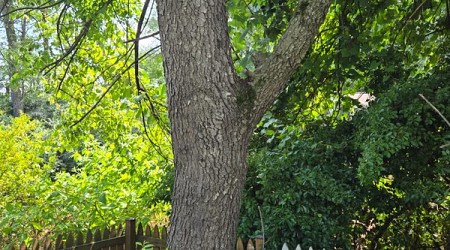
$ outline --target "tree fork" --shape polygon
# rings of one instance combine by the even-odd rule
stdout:
[[[168,100],[175,169],[175,179],[172,200],[171,224],[168,243],[170,249],[233,249],[235,245],[240,206],[247,168],[246,160],[248,143],[254,128],[264,113],[284,88],[293,72],[297,69],[315,37],[329,7],[330,0],[300,1],[298,9],[284,35],[268,60],[256,69],[254,77],[251,82],[242,82],[234,71],[227,21],[226,1],[210,0],[158,0],[157,5]],[[251,93],[250,100],[245,100],[245,93]]]

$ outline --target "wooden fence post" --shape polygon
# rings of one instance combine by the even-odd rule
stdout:
[[[126,220],[125,239],[125,250],[136,250],[136,222],[134,218],[129,218],[127,219]]]
[[[255,242],[255,249],[258,250],[265,250],[264,247],[264,239],[262,235],[258,235],[257,237],[256,235]]]

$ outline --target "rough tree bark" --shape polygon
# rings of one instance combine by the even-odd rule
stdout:
[[[12,114],[14,117],[18,117],[23,111],[24,106],[23,103],[23,95],[22,86],[13,86],[11,80],[17,71],[13,58],[7,58],[8,71],[8,75],[10,80],[10,84],[8,87],[10,91]],[[8,47],[10,50],[14,50],[17,46],[18,39],[16,33],[14,25],[14,20],[10,19],[10,15],[4,15],[10,11],[11,1],[5,0],[0,2],[0,7],[4,16],[2,20],[4,26],[7,39]],[[22,34],[22,38],[24,39],[24,34]]]
[[[242,194],[247,168],[246,162],[248,142],[254,128],[263,115],[286,85],[292,74],[299,66],[306,54],[324,19],[331,0],[299,1],[298,9],[284,35],[272,54],[256,71],[252,79],[244,81],[236,75],[231,57],[227,23],[228,17],[224,0],[157,0],[159,22],[166,80],[175,168],[175,181],[173,190],[171,224],[168,243],[170,249],[234,249],[236,242],[235,232],[237,227]]]

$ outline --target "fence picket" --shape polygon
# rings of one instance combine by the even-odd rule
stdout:
[[[105,240],[111,239],[110,235],[111,233],[110,231],[106,226],[103,231],[103,234],[102,239]],[[104,250],[108,250],[111,248],[107,247],[105,248],[101,248]]]
[[[282,247],[282,250],[289,250],[289,249],[286,243],[284,243]]]
[[[263,249],[264,239],[262,237],[258,236],[255,240],[255,248],[256,250],[260,250]]]
[[[84,244],[83,236],[81,232],[78,232],[77,237],[76,235],[75,245],[80,245]]]
[[[247,249],[245,250],[255,250],[252,240],[248,240],[247,245]]]
[[[101,233],[99,229],[96,229],[94,232],[94,241],[99,241],[103,238],[101,238]]]
[[[119,224],[117,231],[117,236],[123,235],[123,231],[124,233],[123,228],[122,224]]]
[[[161,239],[162,239],[166,241],[167,241],[168,235],[167,228],[165,227],[162,228]]]
[[[55,249],[59,249],[62,248],[62,235],[58,235],[55,242]]]
[[[51,240],[49,238],[45,238],[45,240],[43,242],[44,250],[51,250],[52,244]]]
[[[143,227],[142,223],[139,223],[137,231],[137,236],[143,236],[144,235],[143,231]]]
[[[156,224],[153,230],[153,237],[158,239],[162,238],[160,236],[160,230]],[[165,249],[158,246],[157,246],[153,248],[156,250],[163,250]]]
[[[106,226],[103,231],[103,235],[102,238],[103,240],[111,238],[110,237],[110,231]]]
[[[110,233],[109,238],[112,238],[117,236],[117,231],[115,226],[112,226],[110,230]]]
[[[145,236],[151,236],[151,232],[152,234],[151,230],[150,225],[147,225],[145,231]]]
[[[155,225],[153,229],[153,233],[152,237],[156,238],[160,238],[159,230],[158,226]]]
[[[26,250],[27,248],[26,244],[23,242],[22,243],[19,248],[19,250]]]
[[[242,241],[239,237],[236,245],[236,250],[245,250],[244,247],[244,246]]]
[[[93,238],[93,235],[91,230],[88,230],[86,234],[85,241],[87,243],[91,243]]]
[[[65,248],[71,248],[74,244],[73,234],[71,233],[70,232],[66,240]]]

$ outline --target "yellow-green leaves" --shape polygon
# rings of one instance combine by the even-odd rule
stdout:
[[[12,120],[11,124],[0,123],[0,160],[0,191],[2,198],[0,201],[0,209],[5,207],[7,203],[14,201],[21,201],[25,203],[33,203],[35,199],[36,194],[33,186],[39,181],[45,170],[39,164],[43,162],[40,156],[44,151],[43,132],[40,130],[38,121],[31,121],[28,116],[23,115],[20,117]]]

